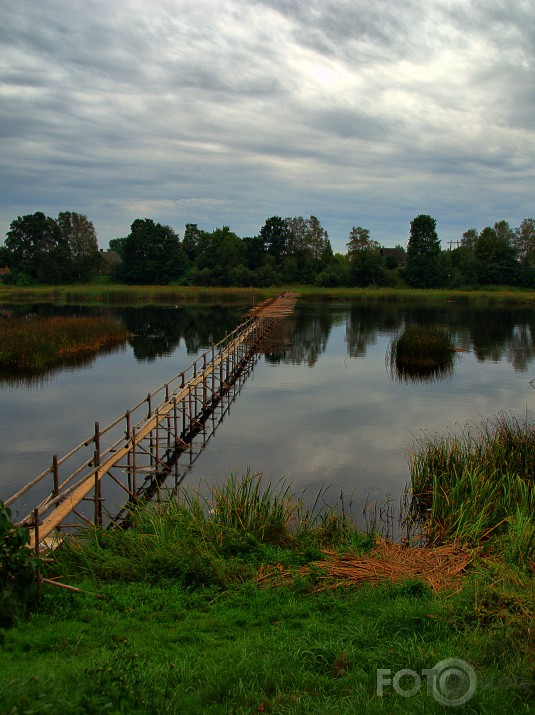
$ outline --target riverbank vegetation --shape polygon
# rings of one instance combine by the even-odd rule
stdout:
[[[426,536],[431,543],[441,543],[452,540],[475,546],[483,544],[492,537],[492,545],[499,545],[511,565],[535,570],[535,424],[529,415],[524,418],[504,414],[484,421],[479,425],[465,425],[464,429],[447,435],[425,434],[418,442],[409,460],[413,500],[413,513],[425,513]]]
[[[407,246],[387,247],[371,238],[369,229],[354,225],[349,231],[346,253],[334,253],[327,233],[316,216],[268,217],[256,236],[241,237],[225,226],[206,231],[191,223],[186,224],[182,238],[171,228],[147,218],[133,220],[128,235],[111,240],[107,251],[98,251],[94,227],[87,217],[71,212],[61,212],[56,220],[38,212],[12,220],[0,253],[0,273],[2,282],[23,286],[39,283],[57,284],[87,280],[91,276],[108,276],[132,285],[165,285],[174,283],[187,286],[267,288],[291,285],[310,285],[327,288],[344,287],[391,287],[474,289],[499,284],[535,289],[535,219],[527,218],[514,229],[504,219],[479,231],[471,227],[456,241],[449,241],[449,250],[442,250],[434,218],[423,213],[411,220]]]
[[[26,316],[24,317],[0,317],[0,368],[9,371],[31,372],[44,370],[80,354],[89,354],[107,348],[125,343],[129,335],[123,324],[115,318],[82,316],[46,317]]]
[[[500,305],[530,305],[535,303],[535,290],[517,289],[504,286],[490,286],[476,291],[440,289],[382,288],[324,288],[302,285],[289,285],[267,288],[228,288],[181,286],[135,286],[106,281],[96,281],[91,283],[71,285],[20,287],[0,284],[0,302],[7,304],[13,303],[50,302],[61,304],[155,305],[173,305],[186,303],[254,305],[283,291],[298,292],[302,298],[314,300],[407,303],[434,303],[449,302],[461,304]]]
[[[504,518],[511,526],[516,516],[506,488],[495,492],[497,522],[486,522],[477,533],[459,532],[456,520],[445,521],[433,510],[420,534],[420,549],[407,543],[389,546],[377,532],[357,532],[348,514],[305,508],[285,481],[270,486],[261,474],[233,475],[213,489],[179,490],[178,494],[134,509],[131,529],[88,530],[55,554],[55,563],[46,565],[48,575],[82,589],[77,593],[47,586],[31,616],[6,633],[0,656],[0,701],[9,713],[99,713],[103,711],[137,713],[350,713],[443,712],[422,672],[447,658],[459,658],[474,667],[479,685],[465,712],[508,713],[530,711],[535,702],[533,671],[533,564],[528,551],[512,556],[503,530],[488,528]],[[423,685],[405,698],[390,685],[377,693],[377,669],[415,671]],[[410,455],[415,489],[419,483],[415,469],[429,448],[423,445]],[[449,505],[454,515],[461,507],[467,492],[452,490]],[[416,681],[410,674],[399,680],[398,690],[411,691]],[[425,554],[414,572],[406,567],[420,553]],[[510,478],[518,477],[522,461],[510,466]],[[472,513],[479,508],[479,492],[471,494]],[[432,498],[441,490],[440,484],[430,484]],[[527,425],[516,423],[511,431],[524,432]],[[531,425],[525,439],[533,441]],[[480,469],[493,468],[488,460]]]

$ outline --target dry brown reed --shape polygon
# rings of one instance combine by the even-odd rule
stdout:
[[[296,577],[313,577],[315,584],[314,591],[318,592],[332,589],[354,587],[367,583],[375,584],[386,581],[399,582],[405,580],[420,580],[435,591],[454,587],[473,559],[477,552],[452,544],[435,548],[423,547],[413,547],[383,539],[378,539],[370,554],[365,556],[350,554],[342,556],[337,551],[323,550],[324,559],[310,563],[297,570],[291,570],[280,566],[267,568],[262,566],[255,581],[261,587],[282,585],[293,582]]]

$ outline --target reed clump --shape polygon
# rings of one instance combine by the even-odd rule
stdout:
[[[412,516],[424,518],[427,538],[433,543],[458,541],[475,545],[490,541],[518,566],[535,568],[535,423],[529,414],[524,418],[511,414],[501,414],[485,420],[479,425],[466,425],[460,432],[444,435],[425,433],[409,454],[409,467],[413,498]]]
[[[101,580],[146,580],[152,582],[173,579],[190,588],[209,585],[224,586],[233,581],[251,579],[261,563],[282,563],[289,566],[301,565],[322,557],[322,548],[351,544],[356,530],[350,518],[329,508],[317,510],[306,508],[283,479],[274,485],[265,481],[261,472],[248,472],[243,475],[231,474],[222,484],[209,487],[204,495],[197,489],[180,488],[163,500],[138,504],[132,508],[128,519],[129,529],[87,529],[81,537],[67,543],[58,559],[74,561],[73,567]]]
[[[452,338],[448,331],[437,326],[412,324],[406,326],[391,341],[387,355],[389,360],[391,373],[400,379],[426,379],[445,375],[452,371],[455,352],[455,348]]]
[[[122,323],[116,319],[105,317],[73,316],[63,317],[59,316],[43,318],[33,316],[12,318],[0,318],[0,367],[8,370],[35,371],[46,369],[79,353],[89,353],[96,352],[104,348],[124,343],[130,335]]]

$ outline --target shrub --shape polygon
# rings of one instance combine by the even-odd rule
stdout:
[[[14,526],[11,519],[11,512],[0,500],[0,629],[5,629],[11,627],[16,619],[24,613],[30,603],[37,595],[37,587],[36,576],[38,561],[28,547],[29,534],[26,528]]]

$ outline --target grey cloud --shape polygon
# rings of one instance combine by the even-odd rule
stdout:
[[[0,67],[0,152],[2,192],[0,219],[3,230],[20,211],[79,209],[94,220],[103,242],[128,230],[135,207],[154,207],[158,219],[175,226],[191,221],[208,227],[225,222],[242,235],[255,234],[268,215],[317,214],[329,231],[336,250],[344,250],[348,230],[352,224],[369,225],[378,240],[398,241],[417,208],[428,213],[436,209],[438,221],[453,239],[465,213],[464,230],[494,205],[521,218],[530,214],[535,146],[532,122],[535,89],[531,81],[534,40],[528,4],[519,3],[505,13],[497,0],[443,3],[383,0],[313,0],[307,3],[279,0],[197,0],[157,0],[153,2],[88,0],[83,6],[62,0],[45,3],[5,3],[0,39],[3,61]]]

